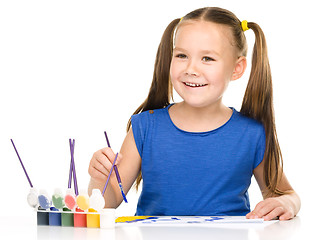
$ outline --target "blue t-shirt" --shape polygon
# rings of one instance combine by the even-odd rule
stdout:
[[[131,120],[134,137],[137,148],[142,159],[141,168],[143,180],[143,187],[138,202],[136,215],[155,215],[159,216],[166,215],[180,216],[186,215],[207,216],[231,215],[246,215],[250,210],[248,191],[254,169],[260,164],[263,159],[265,148],[265,132],[262,124],[241,114],[234,109],[231,117],[224,125],[211,131],[203,132],[190,132],[184,131],[175,126],[170,117],[168,110],[171,105],[165,108],[147,111],[132,116]]]

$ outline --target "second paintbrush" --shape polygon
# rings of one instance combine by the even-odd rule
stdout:
[[[128,203],[126,196],[123,190],[121,179],[119,174],[118,169],[116,165],[114,165],[114,169],[117,180],[121,191],[122,196],[125,202]],[[106,131],[104,131],[105,136],[107,143],[108,147],[110,148],[111,147],[108,139]],[[110,177],[109,175],[108,177]]]

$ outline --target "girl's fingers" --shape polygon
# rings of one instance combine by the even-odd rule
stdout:
[[[109,172],[108,168],[109,169],[110,169],[112,165],[111,163],[103,153],[100,150],[94,153],[89,165],[89,169],[88,171],[91,177],[96,179],[97,178],[101,178],[102,180],[103,176],[102,177],[103,174],[106,178],[108,176]],[[101,173],[102,175],[100,175]]]
[[[104,179],[104,175],[105,177],[105,181],[109,174],[110,170],[112,167],[112,163],[113,163],[116,156],[116,155],[112,150],[112,149],[107,147],[107,148],[100,149],[100,150],[94,153],[89,166],[89,173],[91,177],[100,179]],[[121,154],[118,154],[117,160],[116,160],[115,164],[119,163],[119,162],[121,158]]]
[[[293,218],[294,217],[294,213],[289,211],[285,212],[284,214],[279,217],[280,222],[281,221],[285,220],[289,220]]]
[[[103,148],[99,150],[99,153],[104,155],[112,164],[113,160],[114,162],[115,156],[116,155],[111,148],[107,147],[105,148]]]
[[[99,171],[100,172],[107,176],[108,176],[109,172],[108,168],[112,167],[111,166],[111,165],[108,161],[96,159],[97,160],[93,162],[92,167],[93,167]]]
[[[105,182],[107,178],[107,175],[104,174],[96,169],[96,168],[93,167],[89,169],[89,173],[92,177],[93,175],[93,178],[99,182]]]
[[[247,220],[248,219],[254,219],[259,218],[257,214],[253,211],[251,212],[246,215]]]
[[[294,217],[294,212],[292,209],[285,207],[282,202],[275,198],[269,198],[257,204],[254,210],[246,215],[246,218],[252,219],[255,218],[264,218],[265,222],[276,218],[279,217],[279,220],[286,220],[290,219]]]
[[[294,215],[294,210],[293,208],[289,206],[286,210],[285,213],[280,216],[279,215],[279,220],[289,220],[293,218],[294,218],[295,214]]]
[[[251,212],[248,218],[261,218],[270,212],[273,208],[271,204],[265,200],[266,201],[262,201],[256,205],[255,209]]]
[[[114,161],[116,156],[116,152],[115,154],[112,149],[108,147],[107,147],[105,148],[104,148],[100,150],[102,154],[104,154],[110,161],[112,164]],[[120,160],[121,162],[122,157],[121,153],[119,153],[117,159],[115,163],[115,165],[119,164]]]
[[[273,209],[273,210],[263,217],[265,221],[269,221],[270,220],[275,219],[279,216],[285,213],[285,211],[283,207],[277,207]]]

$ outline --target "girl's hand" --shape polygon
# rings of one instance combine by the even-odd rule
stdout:
[[[101,149],[94,153],[92,158],[90,161],[88,172],[93,180],[96,182],[103,183],[106,181],[108,176],[116,155],[112,150],[111,148],[107,147],[102,149]],[[115,166],[119,163],[121,158],[121,154],[118,154],[117,161],[116,159]]]
[[[285,195],[282,195],[284,196],[268,198],[262,201],[257,204],[254,210],[246,215],[246,218],[251,219],[258,218],[262,218],[266,221],[279,218],[279,220],[287,220],[291,219],[295,216],[295,212],[292,206],[292,202],[290,200],[289,196]]]

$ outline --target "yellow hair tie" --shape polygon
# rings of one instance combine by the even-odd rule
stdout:
[[[179,23],[182,21],[183,17],[181,17]]]
[[[241,23],[242,30],[245,32],[247,30],[249,30],[247,23],[249,23],[245,20],[244,19]]]

